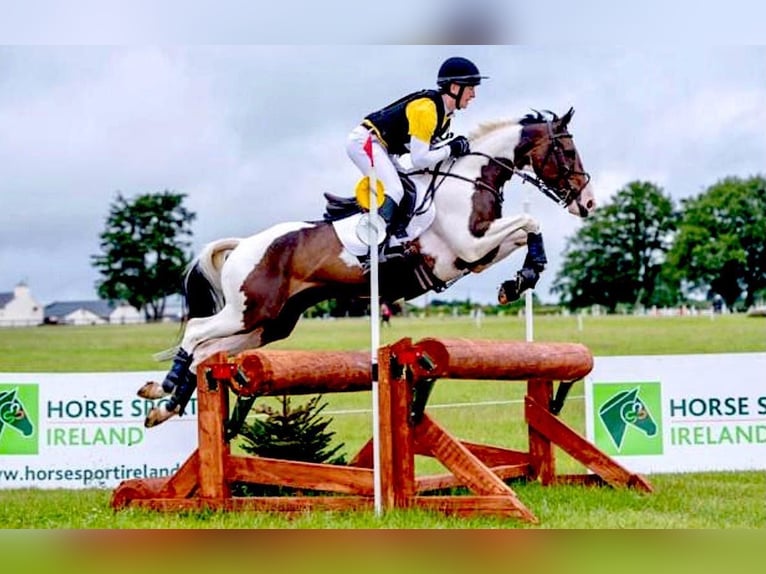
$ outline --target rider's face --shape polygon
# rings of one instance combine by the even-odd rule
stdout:
[[[458,103],[457,109],[465,109],[468,105],[471,100],[475,97],[475,86],[464,86],[463,92]],[[457,84],[451,84],[451,88],[450,93],[457,98],[457,94],[461,92],[460,91],[461,86]]]
[[[462,96],[460,100],[460,109],[466,109],[469,103],[475,96],[475,86],[465,86]]]

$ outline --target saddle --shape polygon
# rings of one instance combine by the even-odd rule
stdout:
[[[324,192],[324,196],[327,202],[323,216],[324,221],[331,222],[342,219],[363,211],[363,209],[357,202],[355,197],[344,197],[333,194],[329,192]]]

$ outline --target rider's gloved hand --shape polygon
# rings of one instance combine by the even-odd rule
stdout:
[[[470,146],[468,141],[465,136],[458,136],[448,143],[450,149],[450,156],[456,158],[461,157],[470,153]]]

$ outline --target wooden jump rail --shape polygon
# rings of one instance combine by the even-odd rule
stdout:
[[[379,409],[382,498],[383,509],[415,507],[457,514],[484,513],[511,516],[535,523],[537,519],[505,481],[514,477],[540,481],[544,485],[567,483],[625,486],[651,492],[651,487],[644,477],[629,472],[552,414],[554,381],[568,382],[581,379],[592,370],[593,359],[589,350],[580,344],[450,339],[424,339],[417,343],[405,338],[379,350]],[[161,510],[208,508],[232,510],[247,509],[272,511],[373,509],[373,439],[366,443],[347,466],[272,459],[231,454],[230,440],[237,427],[237,408],[229,415],[229,388],[247,408],[257,396],[362,391],[371,389],[369,352],[314,352],[258,350],[245,352],[229,359],[219,353],[198,367],[198,448],[172,477],[161,479],[134,479],[122,482],[113,492],[112,507],[138,506]],[[480,380],[526,381],[525,414],[529,437],[528,452],[459,440],[424,411],[434,381],[440,378]],[[231,484],[239,482],[283,486],[326,493],[322,496],[232,497]],[[562,449],[594,474],[560,475],[556,473],[554,445]],[[434,457],[450,472],[446,475],[415,477],[415,454]],[[425,493],[463,486],[471,495],[429,495]]]

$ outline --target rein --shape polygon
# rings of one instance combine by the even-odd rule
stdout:
[[[590,180],[590,175],[586,172],[581,172],[566,168],[563,173],[558,176],[559,181],[565,180],[565,185],[560,188],[556,188],[546,183],[538,176],[517,168],[510,160],[491,156],[483,152],[471,151],[468,155],[481,156],[507,170],[511,173],[511,178],[515,173],[525,183],[530,183],[538,189],[546,196],[560,206],[565,207],[577,199],[584,188]],[[420,213],[426,205],[430,203],[436,190],[447,177],[456,178],[482,188],[492,193],[501,205],[504,201],[502,185],[498,190],[480,179],[473,179],[451,172],[456,160],[454,158],[446,172],[439,169],[440,164],[434,169],[423,169],[409,174],[432,174],[433,178],[422,204],[416,211]],[[566,164],[560,139],[573,137],[568,133],[554,134],[551,122],[547,122],[549,141],[548,149],[542,162],[544,166],[552,156],[558,169]],[[571,175],[581,175],[585,177],[585,184],[578,189],[572,188],[568,181]],[[442,175],[442,181],[437,184],[435,179]],[[567,190],[563,197],[559,194],[562,189]]]
[[[453,173],[451,172],[456,160],[452,159],[449,168],[445,171],[439,170],[440,162],[435,169],[426,168],[421,170],[407,173],[409,175],[432,174],[432,181],[427,190],[423,201],[419,207],[415,210],[415,214],[419,214],[424,212],[433,200],[433,197],[436,191],[442,184],[447,177],[456,178],[482,188],[492,193],[501,205],[504,201],[504,195],[501,189],[496,189],[480,179],[472,179],[468,177]],[[469,152],[469,155],[483,156],[505,168],[509,167],[499,160],[481,152]],[[437,183],[436,178],[442,175],[442,180]],[[513,168],[511,167],[511,171],[513,174]]]

